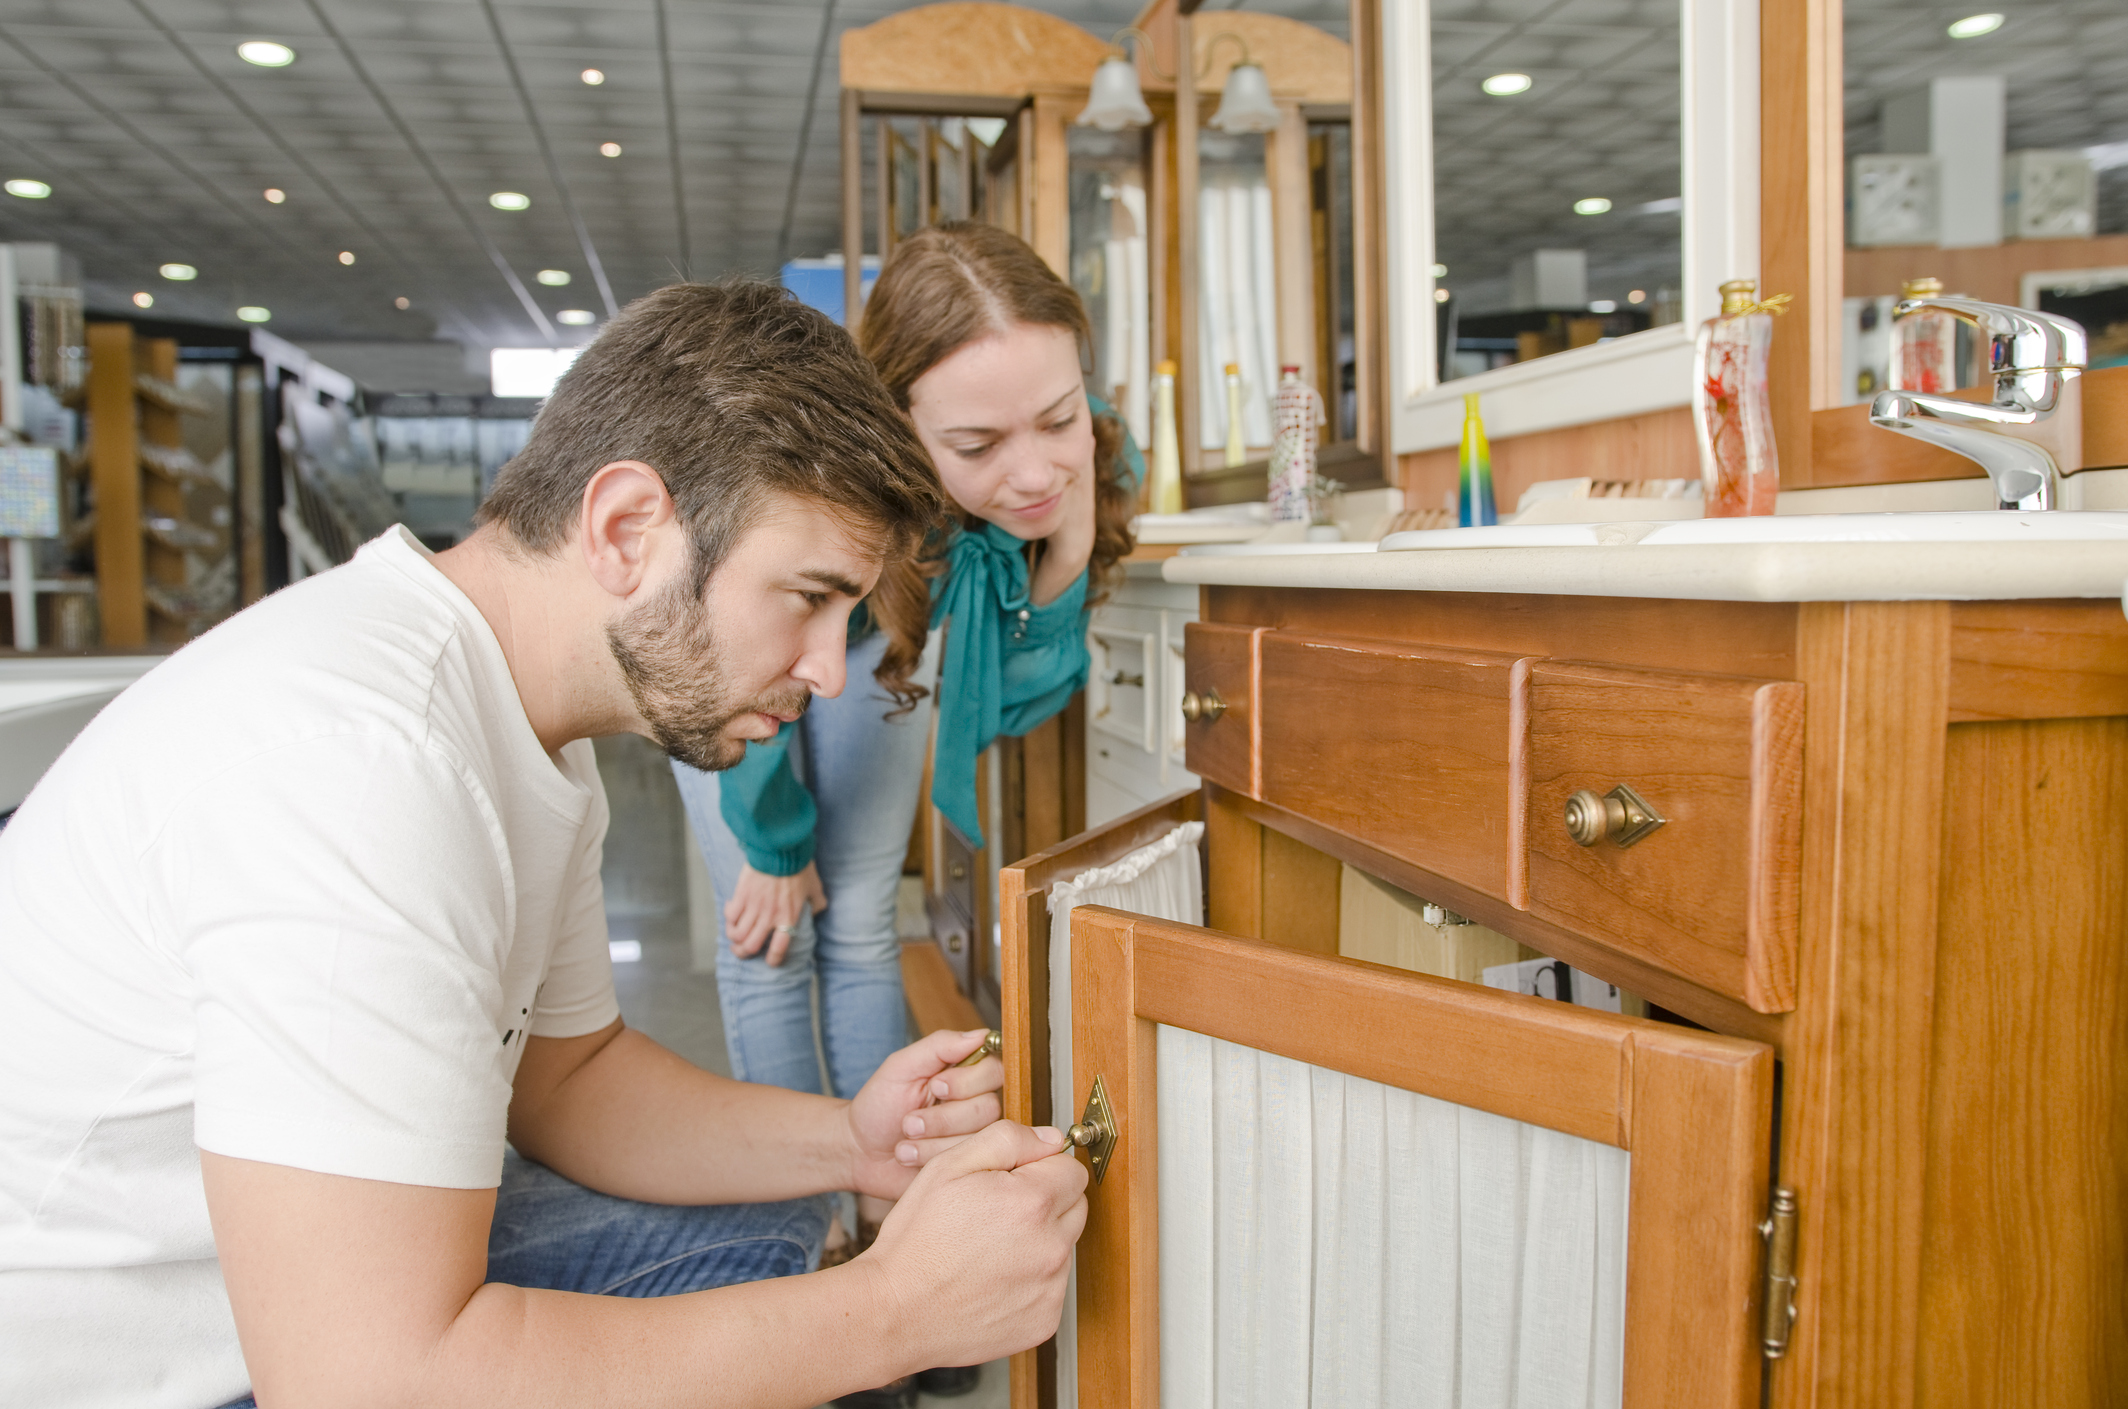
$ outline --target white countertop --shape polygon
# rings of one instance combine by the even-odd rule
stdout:
[[[1643,523],[1570,526],[1578,542],[1529,543],[1485,547],[1487,532],[1512,539],[1514,529],[1397,535],[1386,544],[1406,551],[1224,555],[1202,548],[1163,563],[1165,579],[1175,583],[1368,590],[1484,592],[1738,601],[1993,600],[2121,597],[2128,580],[2128,514],[1992,514],[1858,515],[1704,522],[1728,542],[1662,541],[1687,531],[1684,526]],[[1782,533],[1819,534],[1818,541],[1750,541],[1756,536]],[[1945,541],[1886,541],[1888,526]]]

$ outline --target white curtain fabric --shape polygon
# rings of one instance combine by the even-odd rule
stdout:
[[[1204,831],[1202,822],[1187,822],[1108,866],[1090,869],[1071,879],[1052,883],[1047,902],[1050,918],[1050,1033],[1053,1121],[1065,1129],[1077,1118],[1083,1093],[1074,1094],[1072,1069],[1071,940],[1070,913],[1078,904],[1102,905],[1162,919],[1195,925],[1203,923],[1202,890],[1197,845]],[[1070,1407],[1078,1403],[1076,1369],[1076,1285],[1074,1272],[1058,1333],[1058,1404]]]
[[[1199,191],[1200,353],[1197,377],[1200,401],[1200,443],[1205,449],[1225,446],[1229,411],[1223,370],[1228,362],[1239,364],[1243,381],[1243,431],[1248,446],[1269,446],[1272,436],[1271,398],[1275,393],[1278,371],[1276,293],[1271,194],[1267,178],[1260,170],[1243,176],[1223,170]]]
[[[1142,186],[1119,179],[1102,193],[1112,199],[1111,237],[1105,242],[1106,354],[1103,364],[1108,382],[1123,389],[1116,407],[1140,447],[1150,447],[1150,313],[1146,234],[1146,193]]]
[[[1158,1034],[1161,1396],[1164,1409],[1421,1406],[1425,1409],[1596,1409],[1621,1403],[1628,1157],[1624,1151],[1163,1025]]]

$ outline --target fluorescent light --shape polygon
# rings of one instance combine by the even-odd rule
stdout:
[[[549,395],[558,381],[581,353],[581,348],[554,349],[546,348],[494,348],[490,353],[492,395],[506,397],[543,398]]]
[[[575,326],[586,326],[596,322],[596,315],[591,311],[579,309],[564,309],[557,314],[557,321],[564,325]]]
[[[1577,200],[1573,206],[1574,212],[1581,215],[1598,215],[1609,212],[1612,208],[1612,203],[1608,198],[1598,197],[1590,197]]]
[[[1980,37],[1996,31],[2003,25],[2005,18],[2002,13],[1981,13],[1959,19],[1947,27],[1947,35],[1954,39],[1967,39]]]
[[[193,265],[172,262],[161,265],[158,271],[162,278],[174,281],[190,281],[197,278],[198,271]]]
[[[540,284],[552,287],[568,286],[572,281],[572,276],[567,270],[551,269],[540,269],[535,276]]]
[[[617,158],[622,155],[623,149],[619,143],[609,141],[601,144],[599,148],[601,155],[610,158]]]
[[[522,193],[507,191],[500,191],[490,194],[489,203],[495,209],[506,211],[521,211],[527,209],[531,203],[530,198]]]
[[[151,308],[155,302],[152,295],[144,291],[132,294],[132,301],[135,306],[144,309]]]
[[[1589,312],[1599,314],[1609,314],[1617,311],[1617,303],[1613,300],[1604,299],[1591,301],[1587,308]]]
[[[2112,170],[2128,165],[2128,141],[2116,141],[2082,148],[2082,153],[2090,160],[2094,171]]]
[[[1481,88],[1487,94],[1501,97],[1518,95],[1527,91],[1532,87],[1533,81],[1529,75],[1509,72],[1492,75],[1482,81]]]
[[[249,305],[240,307],[236,311],[236,315],[240,320],[252,323],[264,323],[270,320],[271,316],[270,310],[262,306]]]
[[[631,963],[640,962],[642,957],[642,945],[640,940],[609,940],[609,954],[611,963]]]
[[[338,262],[344,266],[352,266],[356,261],[356,256],[352,251],[344,250],[338,253]]]
[[[267,188],[263,193],[264,198],[268,203],[279,204],[284,203],[287,199],[286,194],[283,190],[276,188]]]
[[[295,51],[287,45],[267,40],[244,41],[235,47],[237,55],[246,62],[260,67],[277,68],[291,65],[296,57]]]
[[[32,179],[12,179],[5,182],[4,189],[8,194],[27,199],[43,199],[50,196],[52,189],[47,183]]]
[[[583,83],[590,86],[598,86],[604,84],[606,75],[600,70],[595,68],[586,68],[581,72],[580,77]]]
[[[1438,262],[1432,265],[1432,277],[1437,280],[1446,277],[1448,273],[1448,267],[1444,264]]]

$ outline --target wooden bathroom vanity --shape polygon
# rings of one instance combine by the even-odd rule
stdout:
[[[1175,559],[1168,577],[1201,585],[1201,620],[1187,628],[1187,764],[1206,784],[1008,868],[1003,893],[1008,1115],[1069,1125],[1081,1112],[1050,1110],[1046,886],[1201,814],[1210,930],[1089,910],[1073,916],[1075,1105],[1101,1074],[1120,1132],[1080,1253],[1077,1356],[1080,1403],[1149,1405],[1160,1397],[1152,1026],[1179,1025],[1626,1148],[1633,1156],[1624,1379],[1628,1407],[2118,1404],[2128,1389],[2128,628],[2118,596],[2128,549],[1970,575],[2046,589],[2037,600],[1764,600],[1766,576],[1705,587],[1642,557],[1629,566],[1671,597],[1534,590],[1533,569],[1433,552],[1342,559]],[[1341,868],[1348,866],[1646,999],[1650,1018],[1618,1016],[1339,957]],[[1895,545],[1848,545],[1867,571],[1928,585],[1941,571],[1904,572]],[[1016,1365],[1016,1404],[1041,1403],[1041,1355]],[[1457,573],[1495,590],[1446,590]]]

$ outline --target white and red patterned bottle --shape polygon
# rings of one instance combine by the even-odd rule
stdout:
[[[1773,514],[1780,479],[1770,411],[1768,366],[1774,314],[1788,302],[1788,295],[1755,302],[1755,280],[1732,280],[1721,285],[1722,312],[1702,325],[1697,340],[1694,380],[1694,418],[1701,458],[1706,517]]]
[[[1273,438],[1269,469],[1269,503],[1273,522],[1310,522],[1314,512],[1309,488],[1315,477],[1319,430],[1326,420],[1321,398],[1312,386],[1302,380],[1298,365],[1283,365],[1274,403]]]

